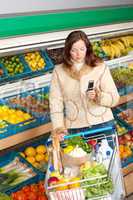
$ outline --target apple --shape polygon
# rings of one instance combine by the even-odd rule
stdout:
[[[118,137],[119,144],[125,144],[125,141],[123,137],[121,136]]]
[[[130,134],[125,134],[124,137],[126,140],[126,141],[130,141],[132,137],[131,136]]]
[[[55,177],[50,177],[48,180],[48,185],[53,185],[60,181],[59,178]]]
[[[93,146],[95,146],[97,143],[97,141],[95,140],[89,140],[87,143]]]

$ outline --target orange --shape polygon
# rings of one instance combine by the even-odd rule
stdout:
[[[35,159],[37,160],[35,161],[41,162],[39,161],[44,161],[45,159],[45,155],[43,154],[36,154]]]
[[[47,163],[49,158],[47,152],[45,155],[45,160]]]
[[[33,156],[29,156],[25,159],[32,164],[35,163],[35,158]]]
[[[119,149],[121,153],[124,152],[124,145],[119,145]]]
[[[24,153],[26,154],[24,155],[31,156],[35,156],[36,154],[35,148],[33,147],[28,147],[26,148]]]
[[[44,145],[40,145],[36,147],[36,151],[38,154],[42,154],[46,153],[46,147]]]

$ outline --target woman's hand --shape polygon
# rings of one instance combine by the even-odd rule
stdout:
[[[87,91],[87,96],[89,99],[94,101],[95,100],[96,100],[97,95],[96,90],[89,90],[91,91]]]
[[[67,134],[67,130],[61,130],[63,131],[58,131],[55,133],[53,133],[53,137],[58,137],[59,141],[63,141],[64,140],[64,136],[68,135]]]

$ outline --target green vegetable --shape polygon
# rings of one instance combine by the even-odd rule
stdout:
[[[0,193],[0,200],[11,200],[11,198],[7,195],[3,193]]]
[[[69,146],[76,146],[77,145],[82,148],[85,152],[90,153],[92,150],[92,148],[90,144],[87,144],[85,140],[80,137],[74,137],[70,139],[65,141],[66,145]]]
[[[111,73],[114,80],[117,85],[121,85],[123,86],[128,85],[126,86],[130,85],[133,85],[133,78],[132,73],[133,75],[133,69],[126,67],[121,67],[123,66],[116,68],[115,68],[111,70]]]
[[[81,175],[81,179],[89,179],[90,177],[90,180],[85,181],[82,183],[81,184],[82,187],[83,185],[86,189],[86,197],[87,199],[90,198],[105,195],[106,195],[113,192],[113,186],[111,178],[107,176],[107,171],[104,166],[105,165],[99,164],[94,165],[96,166],[89,166],[85,168],[81,168],[80,171]],[[95,178],[96,179],[91,179],[91,178]],[[105,177],[100,177],[103,176]]]

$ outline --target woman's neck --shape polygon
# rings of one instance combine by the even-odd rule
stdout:
[[[77,62],[72,60],[73,64],[73,65],[76,69],[77,70],[79,71],[85,63],[85,61]]]

